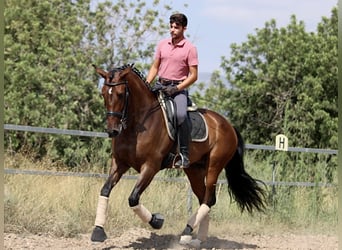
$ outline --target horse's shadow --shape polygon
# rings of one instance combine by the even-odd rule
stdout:
[[[173,235],[167,234],[169,235],[159,235],[151,232],[151,237],[147,238],[145,237],[139,238],[134,242],[122,247],[123,249],[127,248],[140,249],[153,249],[157,250],[174,249],[189,249],[190,247],[183,246],[179,244],[179,236]],[[247,249],[254,249],[259,247],[253,244],[248,244],[234,241],[230,241],[225,239],[221,239],[216,237],[208,237],[207,241],[201,244],[200,249]],[[106,250],[115,249],[115,245],[101,249]]]

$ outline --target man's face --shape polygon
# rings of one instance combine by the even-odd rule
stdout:
[[[177,39],[183,37],[184,31],[187,28],[175,23],[171,23],[170,26],[170,34],[172,39]]]

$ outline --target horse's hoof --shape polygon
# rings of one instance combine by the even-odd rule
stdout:
[[[91,241],[96,242],[104,242],[107,238],[107,236],[103,228],[99,226],[96,226],[93,231],[91,237]]]
[[[164,220],[163,216],[161,214],[157,213],[156,214],[152,214],[152,218],[150,222],[149,223],[154,229],[158,229],[162,228]]]
[[[179,244],[184,245],[189,245],[192,240],[192,236],[190,235],[182,235],[180,239]]]
[[[192,247],[197,249],[200,248],[201,242],[202,244],[201,240],[197,239],[194,239],[193,241],[192,239],[188,245]]]
[[[183,236],[187,235],[191,235],[193,231],[193,228],[189,225],[187,224],[185,228],[182,233]]]

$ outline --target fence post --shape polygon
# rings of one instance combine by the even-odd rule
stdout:
[[[275,184],[276,186],[275,179],[275,174],[276,162],[274,161],[271,162],[272,168],[272,197],[273,209],[275,209],[275,197],[276,191]]]
[[[191,216],[192,214],[192,190],[190,185],[189,184],[187,195],[187,207],[188,215]]]

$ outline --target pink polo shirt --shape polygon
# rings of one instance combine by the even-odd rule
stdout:
[[[155,59],[160,59],[160,64],[158,72],[158,76],[161,78],[165,78],[171,80],[183,80],[188,77],[189,73],[189,66],[194,66],[198,65],[198,56],[196,47],[187,40],[185,39],[181,40],[177,45],[173,45],[170,38],[163,40],[158,44],[155,55]]]

